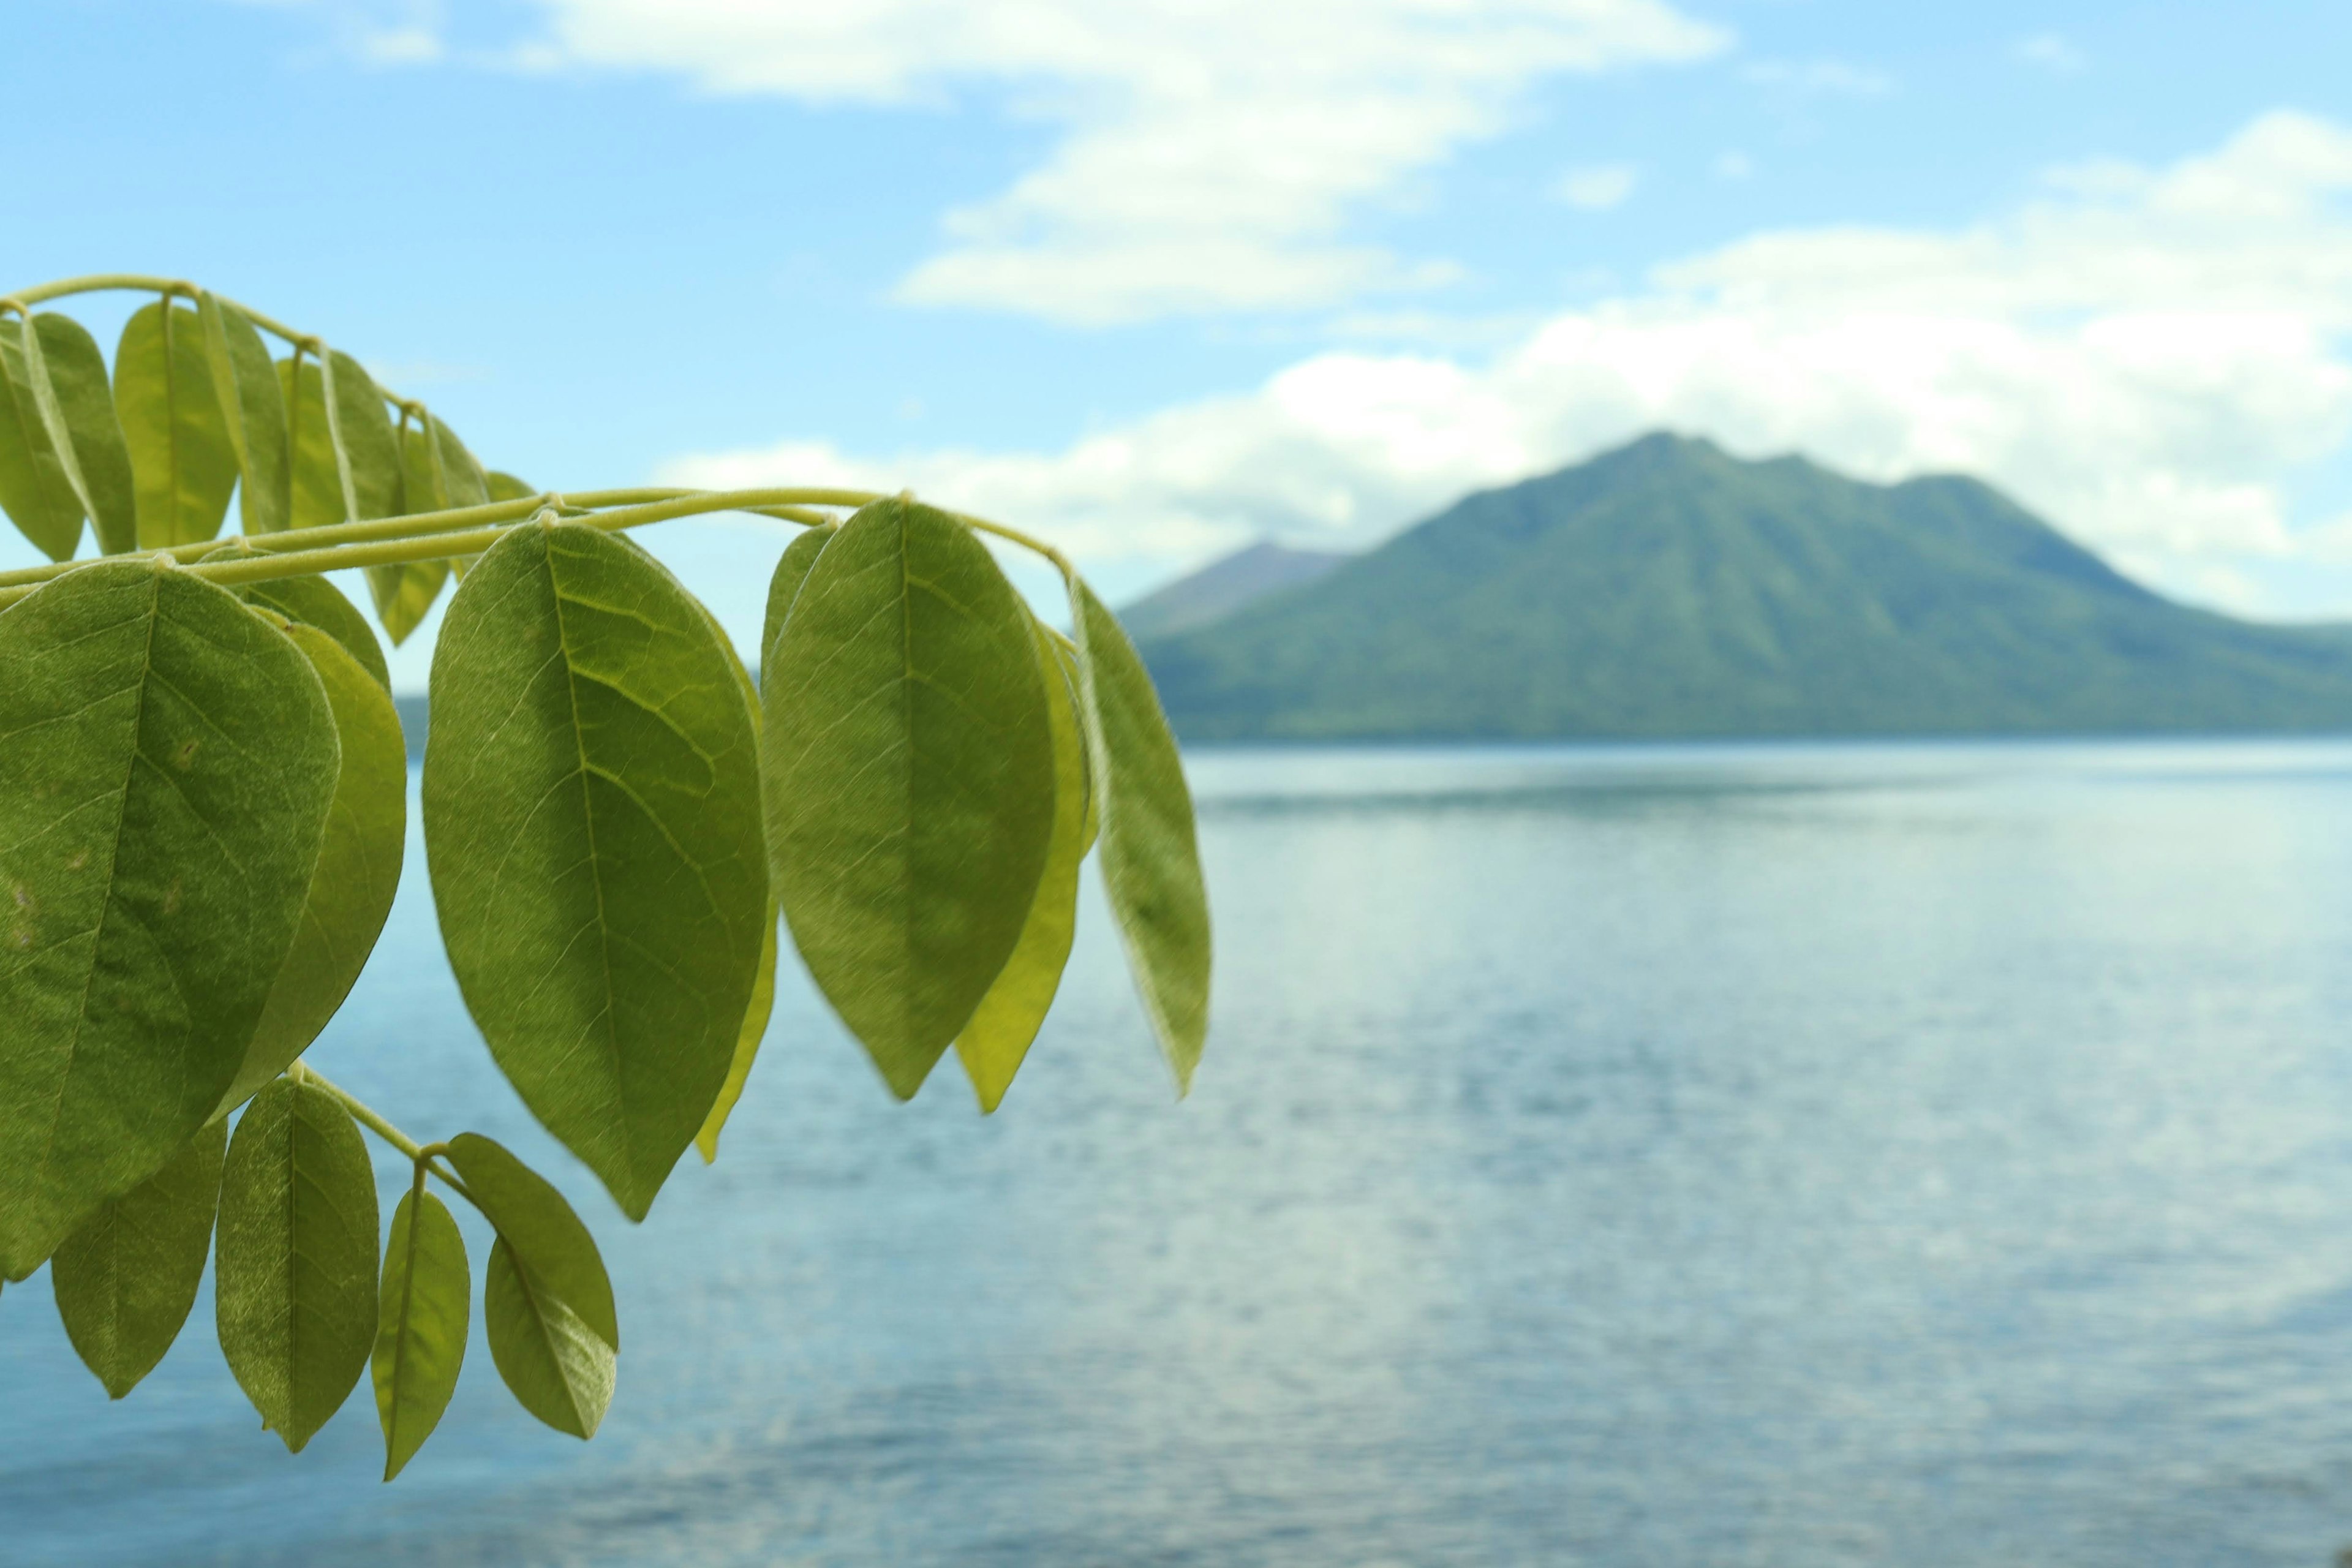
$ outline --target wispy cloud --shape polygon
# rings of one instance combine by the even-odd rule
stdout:
[[[2015,55],[2023,63],[2057,75],[2073,75],[2084,69],[2088,63],[2084,55],[2063,36],[2053,32],[2043,32],[2023,38],[2016,45]]]
[[[1432,353],[1330,353],[1302,361],[1251,392],[1185,405],[1049,452],[931,451],[881,459],[805,443],[679,459],[668,476],[678,482],[742,484],[784,477],[902,486],[1042,527],[1096,560],[1187,562],[1259,535],[1362,544],[1469,488],[1523,477],[1660,425],[1706,433],[1751,454],[1797,448],[1871,478],[1954,468],[1988,476],[2148,578],[2182,592],[2217,594],[2248,564],[2313,559],[2286,500],[2294,474],[2352,438],[2352,223],[2339,199],[2352,189],[2352,129],[2283,112],[2255,121],[2212,153],[2054,194],[1992,223],[1950,231],[1833,227],[1773,232],[1659,269],[1646,287],[1594,308],[1556,316],[1484,361]]]
[[[1351,220],[1465,145],[1500,132],[1530,87],[1549,79],[1702,59],[1729,47],[1729,36],[1657,0],[1504,0],[1434,5],[1417,0],[835,0],[827,5],[755,0],[532,0],[539,24],[500,51],[518,68],[662,71],[717,94],[772,94],[808,103],[950,107],[971,88],[1016,91],[1021,112],[1062,127],[1045,161],[1004,189],[944,215],[941,248],[899,281],[898,297],[918,304],[991,308],[1091,324],[1171,314],[1328,307],[1375,293],[1427,288],[1454,275],[1441,259],[1403,258],[1349,237]],[[397,26],[373,25],[378,58],[429,58],[442,39],[401,5]]]
[[[1749,81],[1769,89],[1798,94],[1874,98],[1888,96],[1896,91],[1896,80],[1885,71],[1836,59],[1798,60],[1759,60],[1741,67],[1739,75]]]
[[[1639,182],[1638,171],[1629,165],[1616,164],[1589,167],[1570,171],[1558,181],[1553,190],[1558,199],[1571,206],[1585,211],[1603,211],[1621,205],[1634,191]]]

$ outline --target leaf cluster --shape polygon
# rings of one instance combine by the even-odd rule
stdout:
[[[494,1233],[478,1298],[496,1369],[523,1407],[560,1432],[593,1436],[614,1396],[620,1338],[612,1287],[590,1230],[551,1184],[478,1133],[419,1143],[302,1060],[357,980],[383,928],[401,871],[410,795],[404,743],[376,631],[322,573],[362,567],[377,622],[397,644],[455,583],[431,663],[432,722],[418,795],[430,880],[451,968],[495,1063],[530,1110],[638,1222],[690,1143],[709,1161],[756,1061],[773,1000],[782,931],[893,1093],[911,1098],[952,1046],[984,1112],[1002,1101],[1049,1010],[1072,945],[1081,864],[1096,855],[1149,1018],[1182,1087],[1206,1036],[1210,936],[1188,792],[1150,681],[1117,622],[1060,555],[1002,527],[900,498],[832,491],[541,493],[485,468],[431,410],[383,392],[350,356],[202,289],[165,280],[100,278],[0,300],[0,508],[57,565],[0,574],[0,1278],[19,1282],[47,1262],[68,1337],[113,1396],[128,1394],[175,1341],[212,1259],[221,1349],[264,1423],[298,1451],[371,1374],[392,1479],[431,1434],[459,1376],[477,1295],[465,1238],[436,1186],[478,1209]],[[756,681],[706,608],[624,529],[726,507],[800,523],[773,575]],[[107,364],[86,330],[37,300],[104,286],[154,287]],[[1068,585],[1070,634],[1046,625],[1006,580],[984,533],[1042,550]],[[384,1227],[362,1128],[403,1156],[412,1180]]]

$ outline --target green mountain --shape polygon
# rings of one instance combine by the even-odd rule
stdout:
[[[1531,738],[2352,730],[2352,637],[2344,628],[2261,626],[2181,605],[2136,584],[1987,486],[1962,477],[1932,477],[1885,487],[1848,479],[1799,458],[1742,462],[1706,442],[1657,434],[1557,474],[1478,494],[1306,584],[1262,597],[1209,625],[1141,642],[1174,725],[1188,739]]]
[[[1213,623],[1258,600],[1317,580],[1349,559],[1347,555],[1292,549],[1263,541],[1227,556],[1117,611],[1130,637],[1144,639],[1164,637]]]

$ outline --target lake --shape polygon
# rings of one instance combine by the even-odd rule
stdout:
[[[417,1135],[488,1131],[557,1176],[600,1237],[622,1303],[620,1389],[603,1435],[585,1446],[537,1426],[504,1394],[479,1333],[442,1429],[389,1489],[367,1385],[299,1458],[257,1427],[213,1342],[209,1291],[173,1354],[119,1406],[71,1356],[40,1276],[0,1298],[0,1559],[12,1565],[374,1564],[1404,1565],[1409,1564],[2296,1564],[2324,1568],[2352,1538],[2352,744],[2173,742],[1202,752],[1193,761],[1220,951],[1214,1029],[1194,1094],[1174,1104],[1097,904],[1088,906],[1063,1001],[1000,1115],[982,1121],[950,1060],[913,1106],[898,1107],[795,970],[718,1164],[689,1157],[639,1228],[539,1132],[489,1064],[437,950],[420,849],[372,969],[311,1059]],[[386,1213],[406,1170],[383,1162]]]

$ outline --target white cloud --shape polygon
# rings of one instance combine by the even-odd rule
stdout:
[[[1764,60],[1741,67],[1741,77],[1759,85],[1799,94],[1819,94],[1866,98],[1886,97],[1895,91],[1895,80],[1884,71],[1831,58],[1802,61]]]
[[[1555,187],[1556,196],[1568,205],[1584,211],[1603,211],[1621,205],[1633,192],[1639,181],[1638,170],[1627,165],[1604,165],[1573,170],[1563,175]]]
[[[1171,312],[1323,306],[1370,291],[1422,287],[1450,275],[1347,240],[1347,220],[1466,143],[1498,133],[1529,86],[1546,78],[1698,59],[1727,47],[1727,37],[1656,0],[851,0],[783,5],[763,0],[539,0],[545,26],[515,57],[536,67],[651,69],[680,74],[714,93],[772,93],[814,103],[933,104],[975,84],[1006,84],[1024,95],[1022,111],[1067,127],[1046,161],[1004,191],[947,216],[947,246],[901,281],[900,297],[921,303],[1002,308],[1069,321],[1108,322]]]
[[[1756,168],[1755,162],[1748,153],[1738,150],[1731,150],[1719,154],[1713,166],[1717,178],[1730,181],[1747,180],[1754,174]]]
[[[1986,477],[2137,573],[2181,593],[2231,592],[2242,571],[2320,559],[2290,524],[2294,479],[2352,437],[2352,225],[2339,198],[2352,188],[2352,130],[2280,112],[2259,120],[2215,152],[2158,171],[2110,165],[2000,221],[1953,232],[1832,227],[1769,233],[1658,269],[1643,289],[1549,321],[1485,362],[1425,353],[1321,353],[1250,392],[1187,405],[1046,453],[939,451],[879,461],[807,443],[680,459],[669,478],[701,484],[836,480],[918,491],[1047,532],[1097,563],[1176,567],[1265,533],[1304,542],[1364,544],[1475,486],[1509,482],[1660,426],[1710,435],[1748,455],[1795,449],[1874,479],[1955,468]]]
[[[355,43],[359,52],[370,63],[389,66],[407,66],[435,63],[443,58],[444,48],[439,33],[428,26],[413,25],[375,29],[362,33]]]
[[[2087,67],[2086,57],[2074,45],[2060,34],[2046,32],[2025,37],[2016,46],[2016,54],[2022,62],[2058,75],[2072,75],[2081,71]]]

